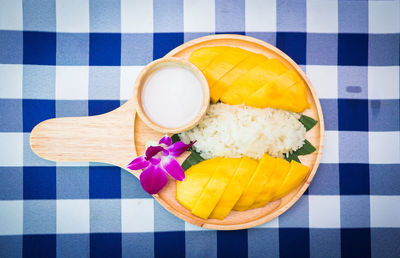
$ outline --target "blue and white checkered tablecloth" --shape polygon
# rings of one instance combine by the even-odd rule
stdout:
[[[400,1],[243,0],[42,0],[0,0],[0,257],[153,257],[309,257],[400,257],[400,99],[399,95],[400,33]],[[320,98],[325,117],[326,137],[322,162],[308,191],[294,206],[277,219],[256,228],[237,231],[217,231],[201,229],[174,217],[143,191],[135,177],[119,168],[96,163],[57,163],[40,159],[32,153],[29,144],[30,131],[38,122],[55,117],[96,115],[115,109],[131,97],[134,80],[143,66],[188,40],[215,33],[234,33],[252,36],[277,46],[301,65],[313,83]]]

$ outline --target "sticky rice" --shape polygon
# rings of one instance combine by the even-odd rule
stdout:
[[[269,108],[255,108],[242,105],[237,105],[233,106],[221,103],[211,105],[206,115],[198,125],[191,130],[178,134],[183,142],[187,143],[193,140],[197,140],[194,149],[201,154],[203,158],[208,159],[218,157],[229,157],[238,158],[243,156],[247,156],[256,159],[260,159],[265,152],[274,157],[281,157],[298,149],[303,145],[306,137],[306,129],[298,120],[300,116],[298,113]]]

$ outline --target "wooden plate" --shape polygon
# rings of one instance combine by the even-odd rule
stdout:
[[[110,163],[125,169],[125,167],[137,154],[141,155],[144,151],[146,140],[158,140],[163,135],[146,126],[135,114],[135,104],[132,99],[119,108],[103,115],[89,117],[63,118],[52,119],[41,123],[34,128],[31,134],[31,146],[35,153],[44,158],[57,161],[93,161]],[[267,222],[277,217],[293,205],[302,195],[308,187],[315,174],[319,164],[323,148],[324,128],[324,122],[320,103],[315,91],[309,80],[296,63],[281,51],[269,44],[251,37],[236,35],[212,35],[190,41],[176,48],[165,56],[170,57],[175,57],[187,59],[193,51],[199,48],[209,46],[227,46],[240,47],[247,50],[262,54],[270,58],[277,58],[302,77],[308,86],[308,100],[312,107],[303,113],[316,119],[320,122],[307,133],[307,138],[318,150],[312,154],[300,157],[301,162],[311,168],[310,174],[297,188],[281,199],[270,203],[264,207],[241,212],[233,211],[223,220],[212,219],[204,220],[197,217],[178,203],[176,199],[176,185],[174,180],[169,180],[167,186],[154,197],[162,206],[178,217],[188,222],[201,227],[222,230],[232,230],[250,228]],[[189,153],[187,152],[178,158],[182,163]],[[138,177],[140,173],[132,173]]]

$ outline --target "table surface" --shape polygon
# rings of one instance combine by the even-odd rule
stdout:
[[[399,105],[400,1],[356,1],[204,0],[156,0],[152,1],[104,0],[96,1],[82,0],[0,0],[0,257],[83,257],[87,256],[136,257],[164,256],[169,257],[246,257],[275,256],[327,257],[400,257],[400,118]],[[280,217],[262,226],[241,231],[221,231],[205,230],[186,223],[170,214],[143,191],[135,177],[119,168],[96,163],[57,163],[43,160],[34,155],[29,146],[30,131],[38,122],[55,117],[96,115],[115,109],[131,97],[134,79],[144,66],[187,40],[216,33],[233,33],[253,36],[276,46],[293,58],[309,76],[320,98],[325,117],[326,133],[325,147],[320,167],[308,191],[296,204]]]

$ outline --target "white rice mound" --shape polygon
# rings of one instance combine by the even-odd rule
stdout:
[[[299,120],[300,115],[297,113],[281,110],[269,108],[260,109],[241,105],[236,105],[232,106],[224,103],[211,104],[205,116],[197,126],[190,130],[179,134],[180,139],[186,143],[197,140],[194,146],[195,150],[200,153],[203,158],[208,159],[218,157],[223,157],[238,158],[243,156],[247,156],[256,159],[260,159],[266,153],[274,157],[284,157],[284,154],[290,153],[300,148],[304,143],[306,133],[306,129]]]

